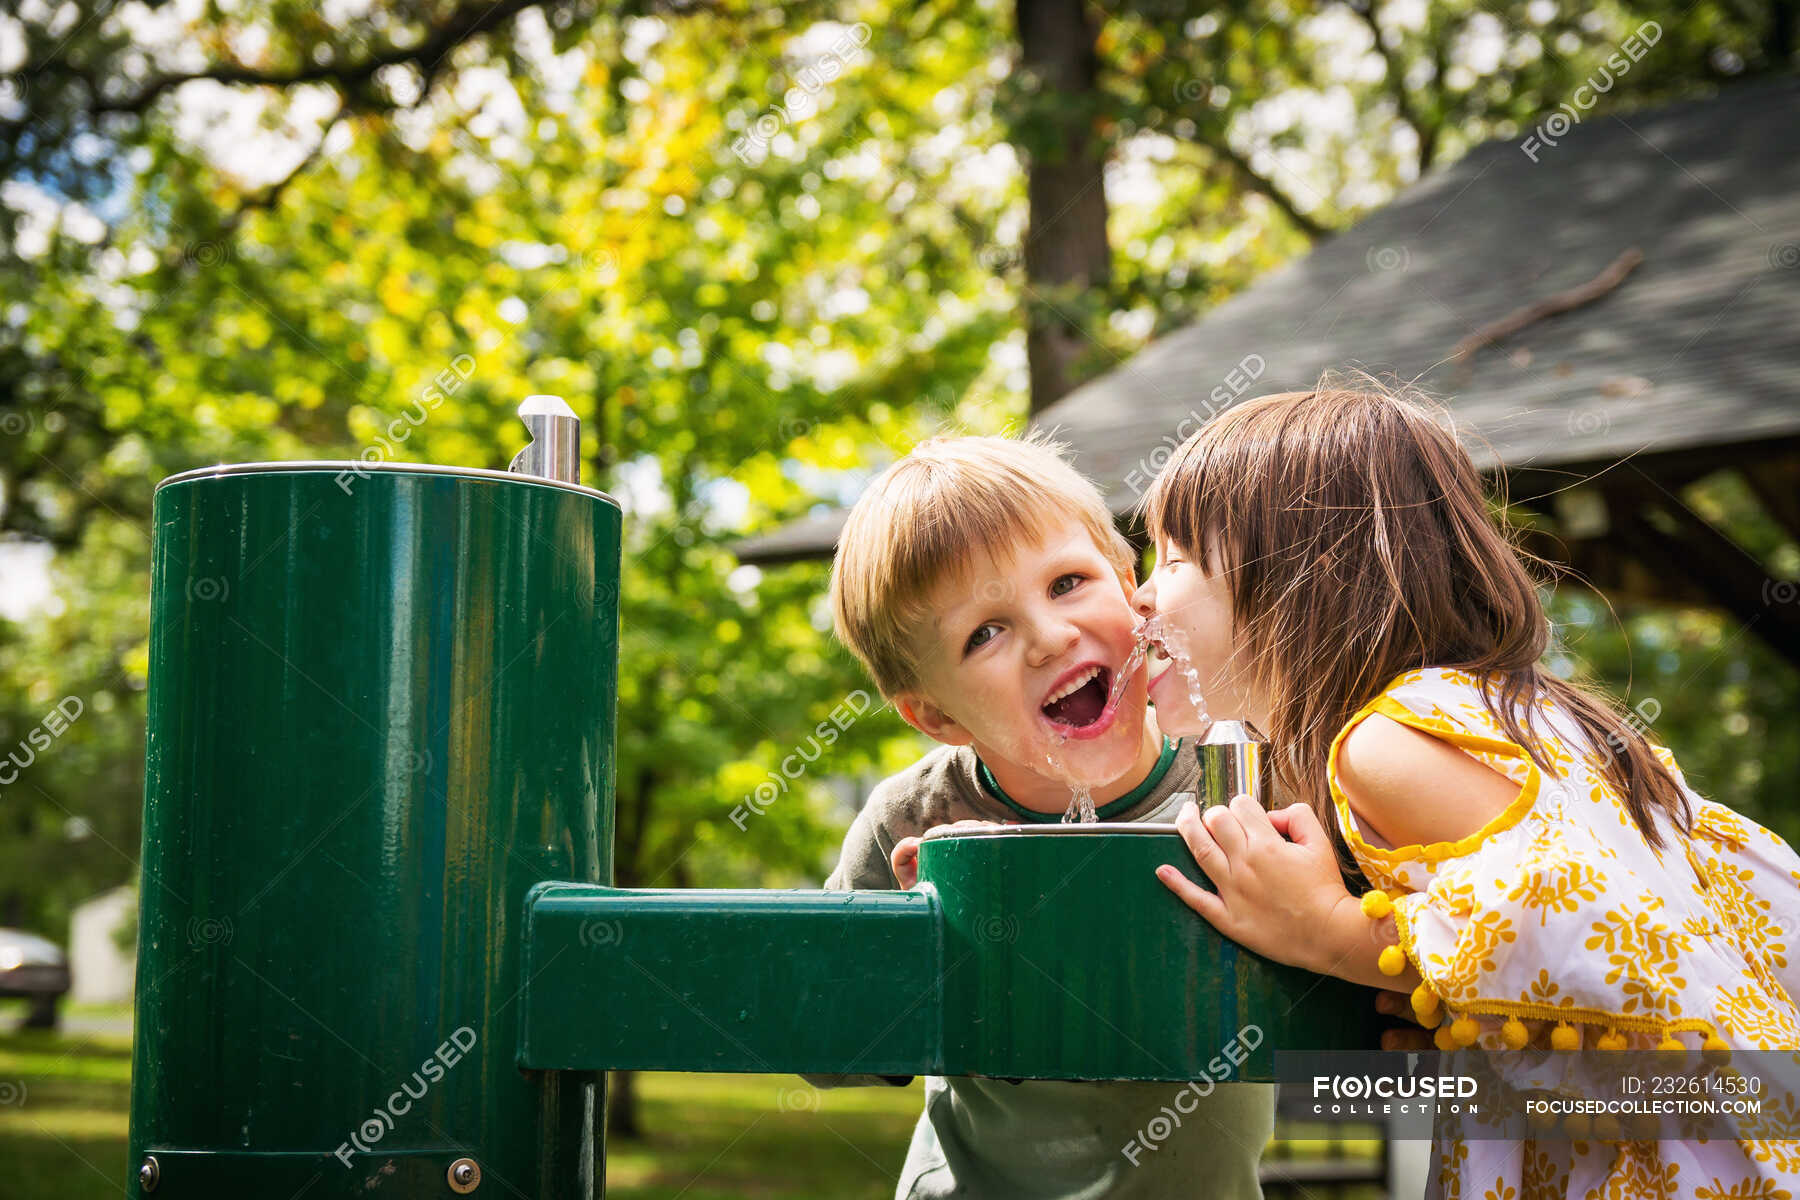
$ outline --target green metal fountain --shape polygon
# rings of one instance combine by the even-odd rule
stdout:
[[[612,497],[578,484],[577,423],[561,401],[535,396],[520,410],[533,439],[508,472],[393,464],[297,462],[220,466],[166,479],[155,498],[146,798],[130,1144],[132,1193],[186,1198],[504,1195],[560,1200],[604,1193],[603,1088],[606,1069],[1162,1080],[1270,1078],[1272,1051],[1372,1046],[1369,994],[1268,962],[1219,937],[1154,880],[1162,862],[1201,878],[1172,827],[1103,825],[979,831],[925,841],[918,888],[904,892],[613,889],[611,882],[621,511]],[[1219,1059],[1246,1026],[1263,1035],[1248,1058]]]

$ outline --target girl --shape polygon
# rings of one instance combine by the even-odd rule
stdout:
[[[1178,450],[1144,501],[1158,566],[1133,599],[1165,661],[1153,660],[1150,693],[1161,727],[1177,736],[1204,727],[1206,712],[1249,719],[1270,735],[1280,785],[1306,802],[1269,814],[1245,798],[1200,814],[1189,804],[1176,823],[1216,894],[1163,866],[1162,882],[1225,935],[1272,959],[1411,995],[1414,1010],[1442,1047],[1800,1049],[1800,860],[1778,836],[1690,791],[1672,758],[1605,702],[1539,666],[1550,632],[1533,580],[1489,513],[1474,465],[1426,407],[1377,390],[1336,388],[1263,397],[1221,415]],[[1439,1188],[1450,1196],[1800,1196],[1800,1141],[1621,1141],[1617,1122],[1598,1121],[1587,1140],[1463,1141],[1439,1127]],[[1360,901],[1344,886],[1342,865],[1373,887]],[[1794,1138],[1793,1113],[1760,1138]]]

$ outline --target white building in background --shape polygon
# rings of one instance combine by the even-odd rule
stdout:
[[[72,978],[71,1002],[85,1004],[108,1004],[126,1002],[132,997],[135,968],[135,953],[120,949],[114,933],[130,919],[137,902],[136,890],[128,886],[120,886],[97,896],[76,907],[71,916],[68,954]]]

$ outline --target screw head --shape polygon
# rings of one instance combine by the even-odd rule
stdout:
[[[141,1187],[146,1192],[154,1191],[160,1181],[160,1166],[155,1156],[146,1156],[139,1169],[138,1176]]]
[[[481,1171],[477,1161],[466,1157],[455,1160],[450,1166],[447,1173],[447,1182],[452,1191],[462,1195],[475,1191],[481,1181]]]

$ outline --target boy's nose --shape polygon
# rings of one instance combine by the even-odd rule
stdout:
[[[1147,578],[1136,590],[1131,597],[1130,603],[1134,612],[1146,618],[1155,614],[1155,591],[1153,582]]]
[[[1053,618],[1036,623],[1033,632],[1034,665],[1040,666],[1053,661],[1060,656],[1065,654],[1080,640],[1081,630],[1069,621]]]

